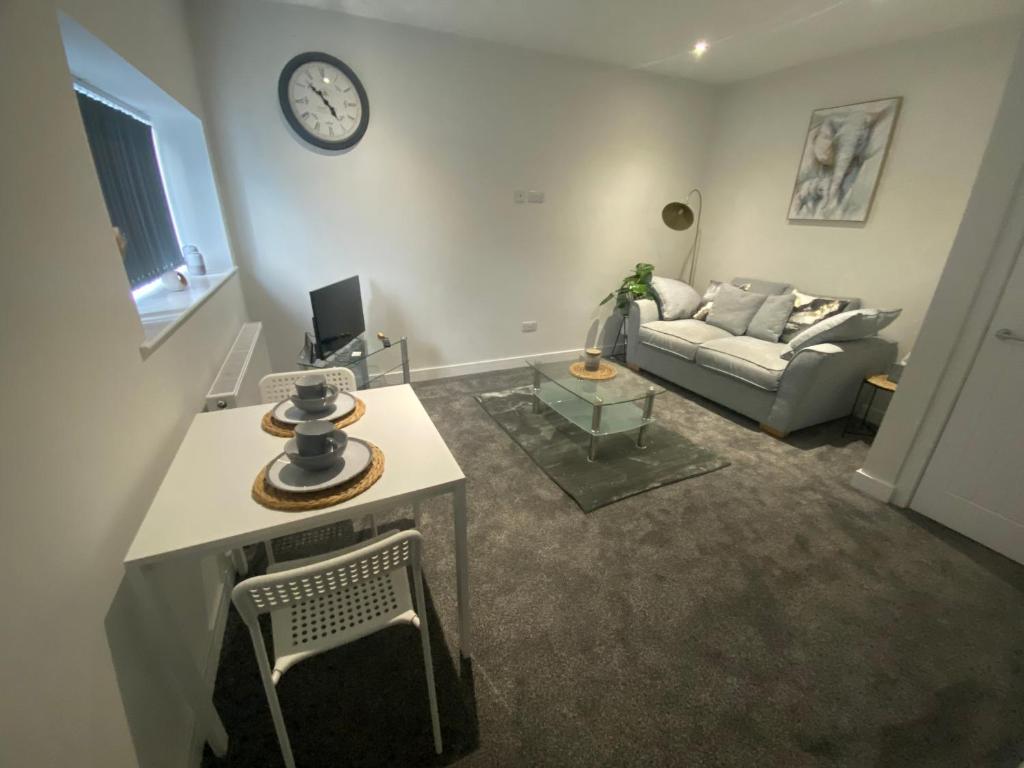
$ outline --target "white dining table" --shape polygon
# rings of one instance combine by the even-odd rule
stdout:
[[[356,392],[366,405],[366,413],[346,430],[351,436],[366,439],[382,449],[385,463],[382,478],[360,495],[343,503],[315,511],[287,512],[266,509],[251,497],[252,484],[259,470],[283,450],[285,440],[263,432],[260,423],[269,406],[265,404],[197,415],[189,428],[125,558],[126,577],[136,595],[157,652],[169,666],[169,676],[192,708],[213,752],[222,757],[227,751],[228,735],[212,700],[212,685],[206,681],[180,633],[171,602],[154,572],[162,563],[175,558],[195,558],[228,551],[335,522],[355,519],[443,494],[452,494],[457,588],[459,650],[465,659],[471,655],[471,624],[467,550],[466,478],[410,385],[403,385]]]

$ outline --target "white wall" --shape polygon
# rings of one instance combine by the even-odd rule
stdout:
[[[1020,220],[1013,221],[1014,204],[1019,211],[1024,162],[1024,42],[1020,41],[987,149],[964,216],[927,314],[912,359],[864,465],[854,478],[855,487],[901,507],[909,504],[973,365],[1020,250]]]
[[[61,3],[12,0],[0,4],[0,80],[2,84],[0,222],[3,389],[0,418],[8,433],[0,458],[0,485],[5,490],[0,521],[0,568],[2,575],[3,652],[0,656],[0,766],[182,766],[190,732],[190,714],[168,693],[156,663],[143,646],[133,606],[123,581],[122,558],[185,430],[246,314],[238,280],[233,278],[144,363],[138,348],[144,337],[111,231],[62,50],[56,10],[62,9],[130,61],[187,108],[202,115],[182,9],[173,0],[65,0]],[[182,625],[197,655],[205,653],[209,640],[199,569],[193,566],[167,572],[185,610]]]
[[[744,275],[790,281],[806,291],[863,297],[867,306],[903,309],[903,314],[885,334],[900,342],[902,355],[911,349],[958,226],[990,132],[1019,31],[1019,21],[955,31],[798,67],[726,89],[718,116],[706,194],[705,225],[698,283]],[[789,201],[810,115],[812,109],[900,95],[904,101],[870,216],[864,226],[787,222]]]
[[[689,238],[666,229],[659,218],[662,206],[701,182],[710,134],[712,93],[703,86],[318,10],[241,0],[221,0],[191,4],[213,142],[251,312],[267,324],[273,362],[278,369],[293,367],[303,332],[311,327],[308,290],[353,274],[361,277],[369,329],[410,336],[412,366],[422,368],[581,347],[594,306],[636,261],[651,261],[670,274],[678,273]],[[295,138],[283,119],[275,91],[280,70],[293,55],[308,50],[325,50],[352,66],[369,91],[370,126],[361,144],[345,155],[317,154]],[[547,201],[541,205],[513,205],[513,189],[544,190]],[[537,334],[521,334],[522,320],[539,320]]]

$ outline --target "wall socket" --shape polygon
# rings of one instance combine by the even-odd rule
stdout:
[[[537,321],[533,320],[523,321],[521,324],[521,331],[524,333],[536,332],[538,327]]]
[[[533,190],[526,191],[522,190],[515,190],[513,194],[513,199],[515,204],[530,203],[543,203],[545,200],[545,194],[543,191]]]

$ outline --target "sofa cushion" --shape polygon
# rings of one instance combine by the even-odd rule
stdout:
[[[673,353],[690,361],[694,361],[698,347],[705,342],[732,336],[726,331],[698,320],[688,319],[668,321],[659,320],[643,324],[639,330],[639,338],[641,343],[657,349]]]
[[[701,295],[687,283],[681,281],[663,277],[656,276],[652,278],[651,287],[655,299],[659,306],[661,320],[672,320],[689,318],[694,314],[702,299]]]
[[[783,355],[785,359],[792,359],[796,352],[805,347],[827,342],[851,341],[873,336],[893,322],[902,313],[900,309],[885,311],[874,309],[855,309],[828,318],[803,331],[791,339],[788,345],[789,349]]]
[[[740,335],[744,334],[751,320],[767,297],[765,294],[747,291],[731,285],[722,285],[709,312],[706,322],[711,325],[717,326],[735,335]]]
[[[701,366],[768,391],[777,391],[783,374],[789,363],[781,357],[782,352],[788,349],[788,345],[770,342],[745,336],[737,336],[707,341],[701,345],[697,351],[695,362]]]
[[[758,339],[773,342],[777,342],[793,309],[795,297],[792,292],[780,295],[769,295],[751,320],[745,334]]]
[[[787,293],[791,291],[792,286],[786,283],[780,283],[753,278],[738,277],[730,281],[734,286],[757,293],[762,293],[768,295],[779,295]]]

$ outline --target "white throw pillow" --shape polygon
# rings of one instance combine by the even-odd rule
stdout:
[[[789,361],[801,348],[827,342],[851,341],[875,335],[882,329],[891,324],[901,313],[901,309],[886,311],[864,308],[844,312],[827,318],[794,336],[789,342],[789,348],[780,356]]]
[[[701,301],[701,295],[687,283],[669,278],[654,276],[651,282],[651,287],[658,305],[662,320],[672,320],[690,318],[696,310]]]

